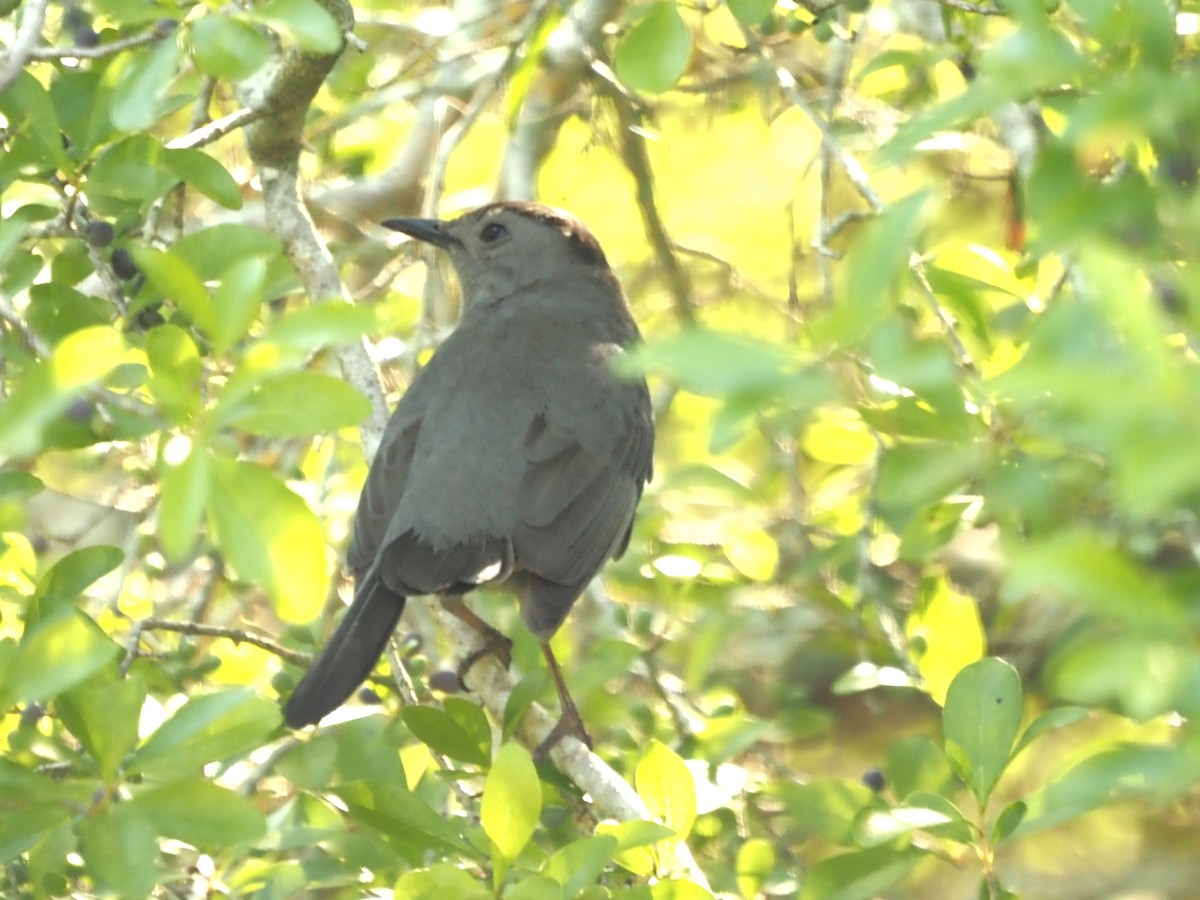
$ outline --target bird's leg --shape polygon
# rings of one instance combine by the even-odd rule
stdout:
[[[493,654],[505,669],[510,668],[512,641],[490,625],[472,611],[459,596],[443,596],[443,604],[448,611],[478,633],[484,640],[483,646],[469,654],[458,666],[456,671],[460,684],[473,665],[485,655]]]
[[[568,691],[559,665],[548,642],[542,642],[541,647],[554,680],[561,704],[561,711],[559,720],[544,740],[539,744],[534,753],[535,760],[544,760],[552,747],[564,736],[574,736],[590,749],[592,745],[591,739],[586,730],[576,707]]]

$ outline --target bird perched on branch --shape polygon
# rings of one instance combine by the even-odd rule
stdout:
[[[447,251],[462,287],[463,311],[460,324],[413,381],[391,417],[360,498],[346,560],[357,582],[352,605],[283,708],[291,728],[314,723],[344,702],[372,671],[410,595],[438,594],[453,613],[484,635],[486,644],[507,665],[510,642],[466,608],[460,596],[484,583],[502,582],[519,597],[522,620],[541,642],[564,708],[557,732],[586,736],[548,643],[583,590],[608,559],[620,556],[628,546],[636,506],[651,475],[654,426],[646,382],[619,378],[611,363],[640,338],[623,291],[595,237],[574,217],[535,203],[494,203],[450,221],[394,218],[381,224]]]

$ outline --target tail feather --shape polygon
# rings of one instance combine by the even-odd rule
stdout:
[[[406,598],[389,590],[372,572],[360,583],[351,607],[283,707],[284,720],[290,728],[296,728],[315,723],[342,704],[368,676],[379,658],[404,608]]]

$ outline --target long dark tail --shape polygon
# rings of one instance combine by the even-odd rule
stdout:
[[[290,728],[296,728],[315,723],[342,704],[368,676],[379,658],[405,606],[405,598],[391,591],[371,573],[359,585],[352,605],[328,641],[283,707],[284,720]]]

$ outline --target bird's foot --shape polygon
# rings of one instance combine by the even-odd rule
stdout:
[[[501,633],[493,629],[489,629],[490,633],[480,632],[484,640],[483,645],[466,656],[459,664],[456,669],[456,674],[461,685],[465,688],[465,677],[473,666],[482,658],[488,655],[493,655],[507,671],[511,664],[512,641]]]
[[[555,725],[534,751],[533,758],[535,762],[544,762],[548,760],[549,752],[565,737],[574,737],[586,746],[588,750],[592,750],[592,741],[584,726],[573,704],[569,709],[565,709]]]

